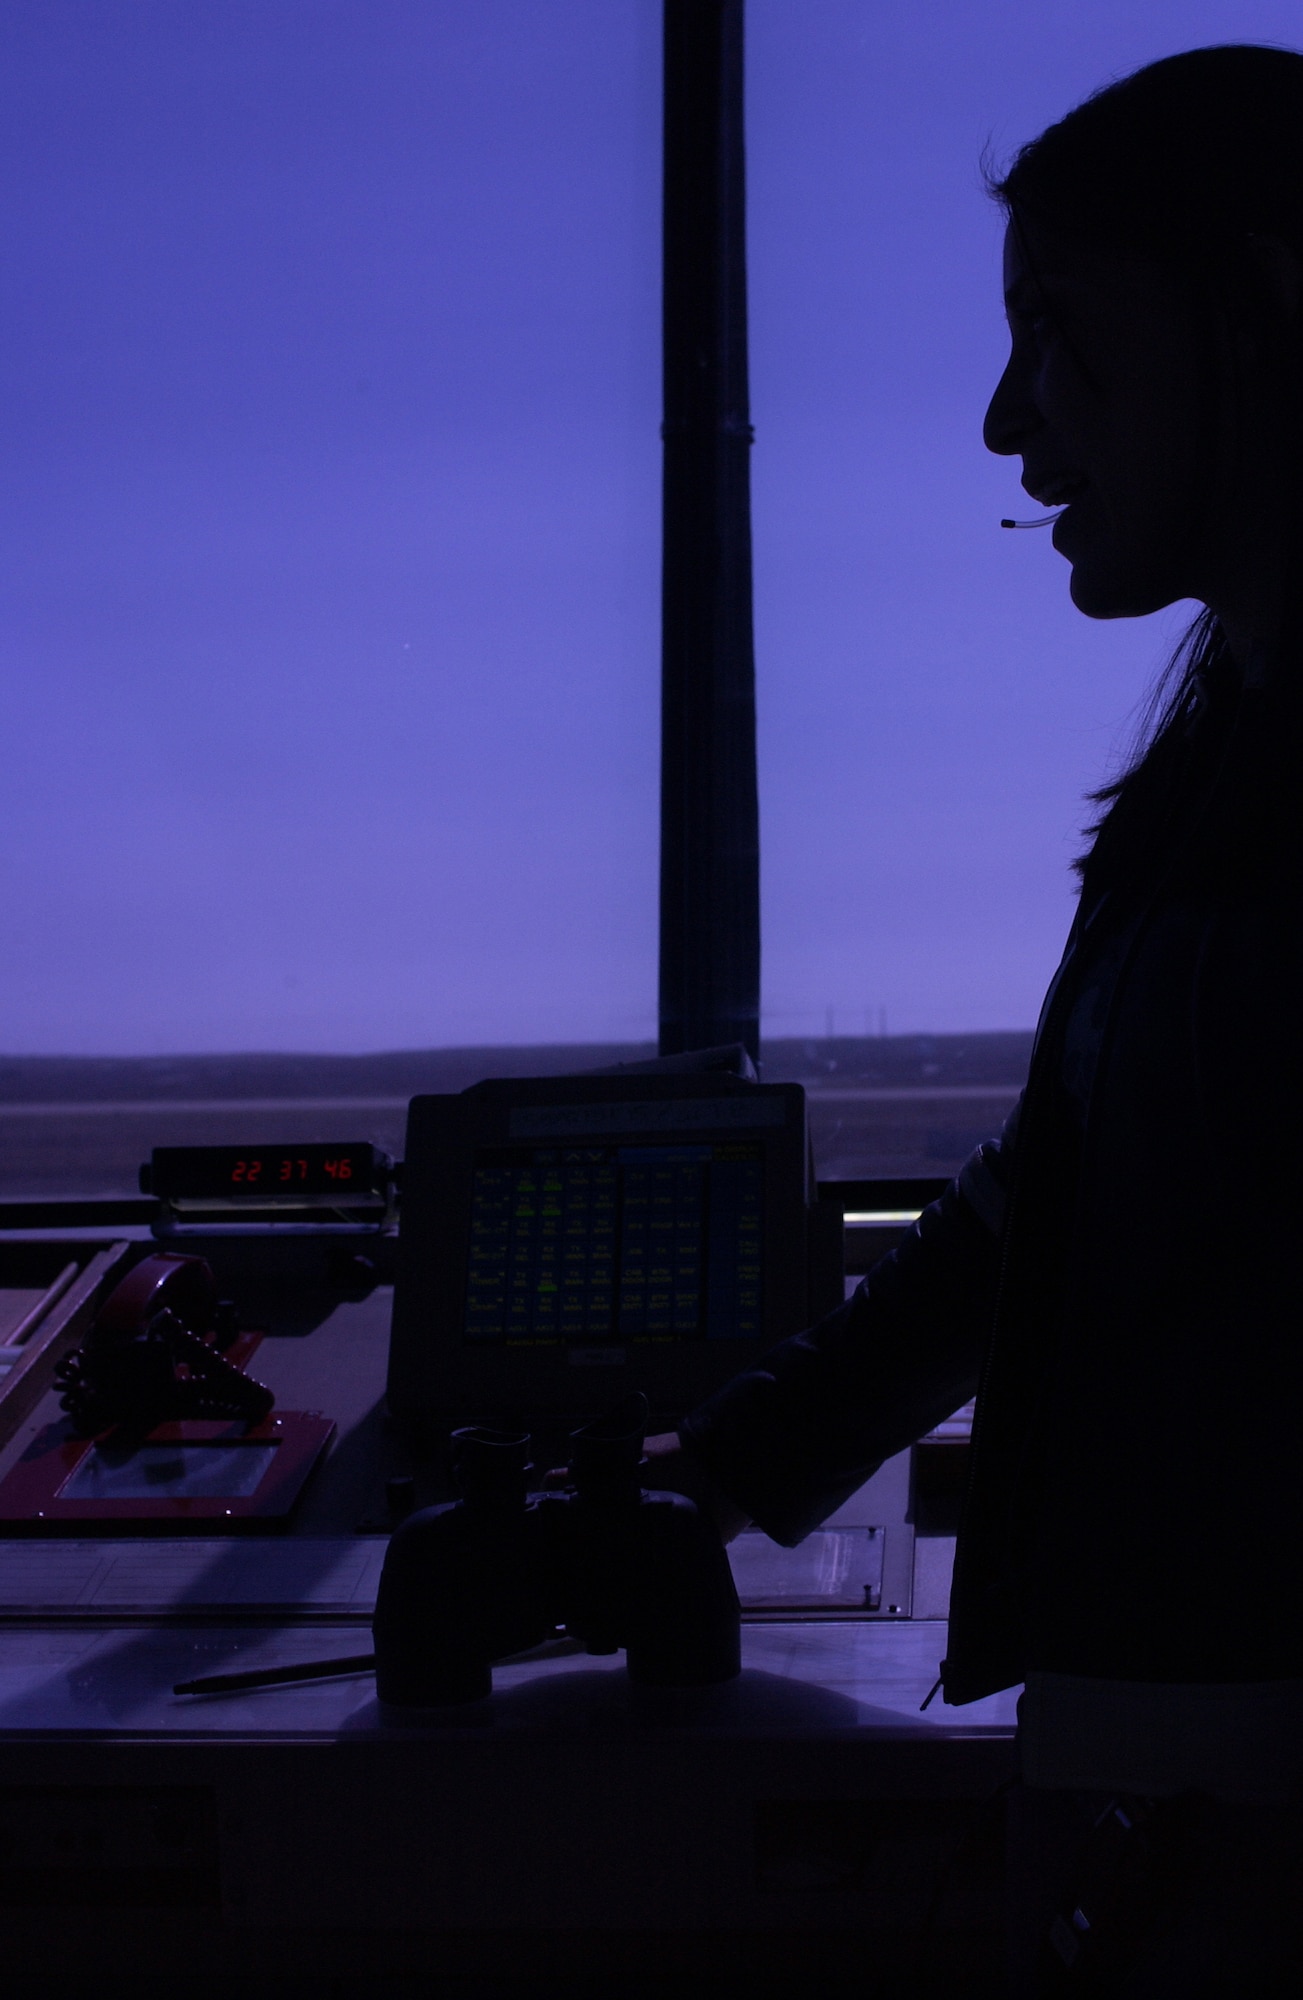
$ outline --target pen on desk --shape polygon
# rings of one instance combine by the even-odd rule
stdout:
[[[365,1672],[375,1668],[375,1654],[370,1653],[271,1668],[258,1669],[206,1676],[174,1684],[173,1694],[195,1694],[228,1692],[332,1676]]]

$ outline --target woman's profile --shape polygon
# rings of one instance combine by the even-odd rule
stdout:
[[[1299,491],[1303,441],[1303,54],[1229,45],[1175,55],[1108,86],[1027,145],[989,187],[1007,215],[1004,286],[1013,348],[985,419],[989,449],[1018,460],[1027,492],[1058,513],[1052,532],[1078,609],[1096,620],[1140,616],[1189,598],[1201,605],[1143,752],[1098,799],[1075,921],[1041,1015],[1027,1086],[1016,1112],[839,1312],[775,1349],[650,1447],[656,1479],[707,1500],[726,1535],[752,1519],[778,1542],[795,1545],[886,1460],[976,1395],[971,1472],[957,1552],[942,1689],[961,1705],[1018,1683],[1021,1780],[1008,1799],[1012,1991],[1200,1996],[1281,1992],[1303,1972],[1303,1625],[1295,1605],[1303,1542],[1298,1414],[1303,1408],[1303,571]]]

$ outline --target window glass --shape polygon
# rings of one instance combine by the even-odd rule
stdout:
[[[238,1049],[341,1050],[650,1035],[655,1012],[659,547],[659,33],[650,0],[213,0],[13,0],[0,17],[0,617],[7,692],[0,756],[5,798],[0,1048],[17,1052],[145,1054]]]
[[[0,627],[6,687],[0,868],[0,1186],[11,1194],[130,1189],[152,1143],[368,1136],[401,1153],[403,1101],[425,1075],[179,1061],[205,1051],[325,1052],[647,1038],[655,1033],[659,542],[659,8],[649,0],[185,0],[14,0],[0,15]]]
[[[1146,692],[1193,609],[1187,604],[1148,620],[1090,623],[1068,601],[1066,565],[1043,535],[1000,532],[1000,517],[1038,514],[1018,485],[1019,464],[984,451],[981,418],[1008,351],[1000,291],[1001,217],[982,191],[980,159],[988,147],[997,165],[1096,87],[1165,53],[1223,41],[1300,42],[1300,10],[1288,0],[1091,0],[1075,7],[1036,0],[751,1],[747,8],[749,257],[763,949],[763,1029],[767,1046],[826,1074],[813,1103],[820,1172],[950,1173],[1016,1096],[1040,1005],[1071,919],[1087,792],[1113,775],[1130,744]]]
[[[405,1097],[496,1072],[591,1062],[654,1039],[658,780],[660,7],[657,0],[50,0],[9,0],[0,17],[0,635],[5,683],[0,851],[0,1193],[124,1190],[155,1142],[369,1138],[400,1151]],[[1084,793],[1110,773],[1182,616],[1095,626],[1074,612],[1048,538],[999,533],[1000,516],[1024,511],[1014,467],[983,452],[980,416],[1003,361],[998,219],[979,186],[983,147],[998,160],[1105,79],[1181,46],[1298,35],[1289,0],[1102,0],[1080,7],[986,0],[750,0],[747,10],[749,228],[765,1032],[768,1074],[809,1084],[821,1174],[947,1174],[1017,1094],[1036,1013],[1069,920]]]

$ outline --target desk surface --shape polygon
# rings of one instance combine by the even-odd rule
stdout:
[[[385,1481],[395,1474],[416,1474],[418,1504],[424,1471],[386,1420],[382,1397],[392,1293],[382,1287],[364,1301],[281,1317],[281,1302],[269,1299],[271,1331],[255,1355],[250,1369],[273,1388],[279,1408],[322,1409],[337,1422],[336,1437],[284,1536],[0,1540],[0,1732],[314,1738],[389,1730],[375,1709],[371,1683],[360,1676],[217,1697],[173,1697],[172,1682],[206,1672],[364,1652],[385,1543],[381,1535],[356,1533],[360,1523],[383,1518]],[[847,1621],[745,1624],[741,1681],[678,1701],[681,1719],[704,1731],[806,1733],[875,1730],[927,1738],[1013,1732],[1017,1689],[955,1711],[937,1699],[920,1714],[945,1647],[944,1621]],[[567,1728],[590,1702],[603,1727],[639,1728],[642,1716],[662,1713],[627,1682],[622,1655],[596,1660],[563,1643],[550,1654],[494,1669],[495,1693],[473,1721],[439,1723],[437,1727]],[[41,1428],[60,1414],[52,1393],[40,1403],[0,1455],[1,1476]]]
[[[716,1689],[674,1691],[639,1689],[629,1684],[622,1655],[591,1658],[565,1641],[533,1658],[497,1666],[489,1700],[419,1715],[399,1726],[380,1713],[368,1674],[217,1695],[176,1696],[172,1684],[193,1676],[365,1653],[370,1644],[365,1622],[351,1617],[268,1623],[227,1611],[190,1612],[184,1624],[114,1613],[102,1594],[89,1622],[76,1617],[8,1620],[0,1628],[0,1733],[188,1739],[228,1735],[241,1741],[454,1732],[612,1730],[630,1735],[672,1728],[704,1734],[827,1738],[851,1731],[933,1740],[978,1734],[1008,1736],[1015,1724],[1014,1689],[958,1710],[919,1707],[935,1680],[946,1629],[938,1620],[896,1624],[783,1622],[743,1627],[743,1675]],[[309,1544],[329,1575],[354,1581],[356,1550],[334,1544]],[[106,1584],[130,1567],[108,1558]],[[240,1548],[239,1561],[263,1552]],[[215,1570],[228,1559],[214,1550]]]
[[[637,1990],[639,1977],[708,1978],[715,1990],[806,1992],[849,1938],[879,1966],[912,1967],[924,1933],[954,1972],[946,1990],[967,1993],[966,1971],[998,1958],[998,1883],[971,1832],[1014,1767],[1015,1689],[959,1710],[920,1705],[935,1680],[946,1637],[943,1620],[790,1619],[743,1624],[743,1674],[715,1690],[667,1691],[632,1687],[621,1655],[593,1659],[564,1641],[497,1668],[488,1700],[395,1722],[380,1711],[367,1674],[205,1697],[174,1696],[173,1683],[199,1674],[364,1653],[385,1540],[358,1527],[383,1516],[386,1479],[415,1473],[418,1505],[434,1497],[382,1409],[390,1294],[277,1319],[252,1365],[286,1409],[323,1409],[339,1428],[287,1534],[235,1538],[0,1540],[0,1883],[12,1994],[49,1996],[52,1937],[74,1992],[91,1991],[107,1955],[138,1993],[171,1992],[182,1953],[191,1995],[387,1992],[425,1998],[436,1966],[465,1994],[488,1993],[558,1991]],[[1,1473],[58,1410],[47,1396],[0,1454]]]

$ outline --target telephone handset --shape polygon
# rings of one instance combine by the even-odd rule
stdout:
[[[103,1302],[81,1347],[65,1356],[54,1373],[62,1404],[79,1436],[92,1436],[114,1425],[127,1425],[143,1434],[162,1422],[189,1419],[243,1419],[253,1425],[268,1415],[274,1404],[273,1392],[244,1373],[240,1364],[258,1343],[241,1342],[231,1302],[219,1300],[210,1267],[198,1258],[156,1252],[136,1265]]]
[[[161,1252],[142,1258],[103,1302],[80,1348],[64,1358],[55,1374],[66,1418],[45,1425],[0,1483],[0,1521],[10,1533],[230,1532],[284,1522],[334,1433],[334,1421],[316,1412],[277,1410],[273,1391],[243,1372],[263,1335],[239,1330],[233,1309],[219,1298],[211,1270],[203,1259]]]

